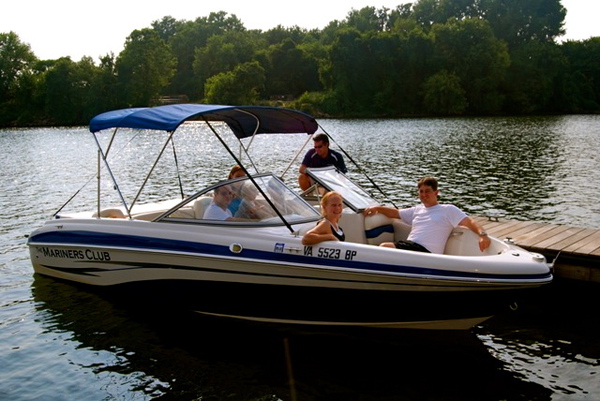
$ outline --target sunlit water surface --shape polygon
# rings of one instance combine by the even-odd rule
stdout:
[[[311,331],[204,319],[187,314],[120,302],[47,278],[33,276],[25,243],[27,235],[60,207],[74,193],[88,183],[69,208],[87,207],[94,199],[96,152],[92,138],[85,128],[0,130],[0,221],[0,399],[17,400],[87,399],[280,400],[596,400],[600,391],[600,329],[598,285],[558,283],[540,293],[538,298],[465,333],[423,333],[375,331]],[[440,181],[443,202],[453,202],[470,213],[595,228],[600,228],[600,187],[594,179],[600,170],[600,116],[569,116],[561,117],[513,118],[320,121],[335,142],[332,147],[347,150],[359,167],[348,161],[351,176],[373,192],[373,185],[357,172],[364,169],[397,207],[416,204],[415,182],[424,175],[435,175]],[[224,178],[232,162],[213,136],[189,128],[176,141],[178,167],[185,193]],[[261,171],[284,172],[307,137],[295,136],[258,137],[250,147]],[[144,133],[144,145],[131,150],[115,144],[112,157],[132,167],[119,174],[124,194],[130,198],[148,168],[147,162],[158,138]],[[177,168],[157,165],[158,178],[149,182],[147,197],[158,199],[163,192],[176,188]],[[284,178],[294,184],[298,162],[294,162]],[[202,146],[191,141],[200,134]]]

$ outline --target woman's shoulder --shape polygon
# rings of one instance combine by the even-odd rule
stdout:
[[[329,221],[327,219],[323,218],[316,223],[314,229],[327,229],[330,225]]]

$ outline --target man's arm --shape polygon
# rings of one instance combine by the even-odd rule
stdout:
[[[382,206],[372,206],[374,207],[369,207],[364,210],[363,213],[365,216],[369,216],[374,215],[380,213],[390,218],[394,218],[399,219],[400,217],[398,209]]]
[[[468,228],[479,236],[479,246],[481,251],[483,251],[489,247],[491,243],[491,241],[484,229],[473,219],[467,216],[458,224],[464,226]]]
[[[306,174],[306,170],[307,166],[304,164],[302,164],[299,169],[298,183],[302,191],[304,191],[311,187],[312,183],[312,181],[308,175]]]
[[[346,174],[348,171],[343,157],[341,153],[336,151],[333,155],[334,155],[334,159],[336,160],[335,167],[343,173]],[[332,152],[332,150],[329,151]]]

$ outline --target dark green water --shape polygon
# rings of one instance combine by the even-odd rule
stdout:
[[[600,302],[598,285],[557,283],[514,311],[508,311],[466,333],[416,333],[404,331],[313,331],[209,319],[148,306],[134,307],[48,278],[34,277],[25,244],[26,236],[61,206],[64,201],[94,175],[95,153],[91,135],[84,129],[0,130],[0,221],[0,400],[147,400],[386,400],[596,400],[600,391]],[[600,228],[600,187],[594,180],[600,169],[600,116],[567,116],[542,118],[439,119],[356,121],[325,120],[320,123],[347,152],[378,182],[399,207],[416,203],[415,181],[427,173],[439,178],[444,202],[453,202],[471,213]],[[223,178],[231,163],[212,137],[205,137],[203,149],[190,145],[177,156],[185,187],[192,189]],[[252,146],[262,170],[284,171],[304,137],[261,137]],[[117,158],[141,164],[127,171],[124,193],[131,193],[154,140],[148,136],[147,147],[134,154],[123,152]],[[157,196],[172,183],[173,169],[160,167],[159,179],[150,183],[150,196]],[[93,194],[82,193],[81,205],[93,199]],[[369,186],[351,166],[351,174]],[[296,174],[288,174],[286,180],[294,183]],[[177,144],[187,145],[185,134]]]

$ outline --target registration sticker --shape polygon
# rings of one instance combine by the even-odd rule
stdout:
[[[283,243],[276,243],[275,245],[274,252],[284,253],[284,248],[285,244]]]

